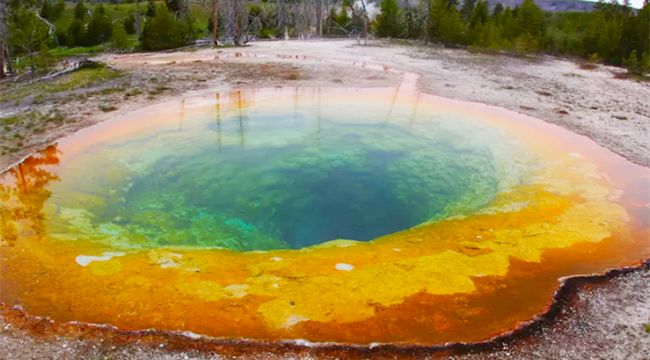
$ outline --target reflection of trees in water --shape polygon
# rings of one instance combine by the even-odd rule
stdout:
[[[235,118],[237,123],[240,146],[243,148],[246,143],[246,122],[248,118],[246,111],[253,103],[251,99],[253,94],[255,93],[255,90],[244,91],[239,89],[228,92],[224,98],[219,92],[215,96],[215,119],[217,127],[217,141],[218,149],[220,150],[222,146],[222,112],[225,112],[227,117],[232,114]],[[225,105],[225,110],[222,108],[222,104]]]
[[[221,116],[221,101],[220,94],[216,92],[216,100],[215,109],[216,113],[217,133],[218,138],[217,136],[218,149],[221,150],[222,146],[221,124],[222,121]]]
[[[20,164],[12,168],[5,173],[4,183],[0,183],[0,234],[2,239],[7,242],[12,243],[18,238],[18,222],[25,222],[37,237],[44,236],[45,226],[44,203],[49,199],[51,192],[48,188],[49,182],[58,180],[58,177],[42,167],[59,164],[57,147],[55,143],[29,157]]]
[[[244,121],[246,117],[244,113],[244,109],[246,104],[242,95],[242,90],[235,90],[231,95],[231,99],[232,97],[237,110],[237,116],[239,128],[240,142],[240,146],[244,148],[245,142],[245,129]],[[233,97],[234,94],[234,99]]]

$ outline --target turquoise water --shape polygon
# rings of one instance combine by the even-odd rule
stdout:
[[[136,247],[178,246],[222,247],[235,250],[256,250],[304,247],[336,239],[369,240],[430,221],[472,212],[488,203],[504,185],[495,157],[514,147],[493,129],[464,119],[410,122],[411,111],[394,109],[392,115],[405,121],[386,122],[371,107],[349,119],[330,114],[316,116],[317,106],[306,104],[297,111],[268,114],[253,107],[244,114],[226,114],[217,118],[209,114],[195,115],[180,128],[166,127],[96,147],[69,162],[68,169],[87,166],[88,161],[102,171],[81,177],[70,171],[57,186],[66,188],[67,198],[53,196],[61,215],[77,227],[89,223],[88,233],[102,234],[102,241]],[[483,132],[480,141],[466,129]]]

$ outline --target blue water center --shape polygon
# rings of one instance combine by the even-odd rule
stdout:
[[[101,204],[85,208],[93,209],[92,223],[113,243],[139,247],[178,246],[221,247],[238,251],[290,248],[297,249],[335,239],[370,240],[431,221],[472,212],[488,203],[499,190],[499,175],[495,165],[495,148],[489,144],[499,140],[500,135],[486,126],[479,141],[467,129],[477,129],[478,124],[462,119],[443,121],[425,117],[413,122],[411,111],[394,109],[391,114],[396,120],[387,122],[384,116],[369,106],[353,117],[346,117],[344,110],[325,114],[314,104],[304,104],[299,110],[270,113],[252,107],[245,113],[195,115],[180,128],[164,128],[95,149],[92,159],[102,169],[95,177],[83,179],[83,191],[102,196]],[[59,202],[75,202],[68,198]]]

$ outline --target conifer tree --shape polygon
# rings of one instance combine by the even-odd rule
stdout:
[[[16,53],[27,54],[29,61],[29,66],[32,73],[37,73],[39,66],[37,61],[36,54],[48,40],[48,26],[39,17],[34,9],[30,6],[26,6],[22,4],[17,4],[12,10],[8,17],[7,22],[8,42],[10,46],[14,48]]]
[[[503,12],[504,8],[502,4],[499,2],[494,6],[492,14],[493,17],[496,17]]]
[[[627,59],[624,61],[629,73],[639,75],[642,73],[641,66],[640,68],[636,50],[633,50],[629,55]]]
[[[99,4],[95,9],[88,24],[85,36],[85,46],[91,46],[101,44],[109,41],[111,37],[112,27],[111,20],[106,10],[102,4]]]
[[[429,13],[429,27],[428,32],[430,40],[439,41],[448,44],[464,42],[464,25],[459,12],[453,2],[449,0],[432,0],[431,7]]]
[[[149,17],[154,17],[156,14],[156,6],[153,0],[149,0],[148,2],[146,16]]]
[[[52,6],[49,0],[43,0],[40,11],[41,18],[42,17],[46,19],[51,20],[53,19],[53,11]]]
[[[86,42],[85,37],[86,32],[84,23],[79,19],[75,19],[70,25],[66,34],[65,39],[66,39],[65,44],[68,46],[75,46],[82,45]]]
[[[44,73],[48,72],[52,65],[52,59],[49,52],[49,48],[47,45],[46,41],[42,41],[39,47],[39,51],[38,56],[36,60],[36,66],[39,71]]]
[[[136,32],[136,18],[134,14],[129,14],[124,21],[124,27],[127,34],[135,34]]]
[[[476,0],[464,0],[460,11],[462,17],[465,22],[469,21],[475,8]]]
[[[124,26],[122,22],[117,21],[113,26],[112,30],[111,41],[111,47],[119,49],[127,49],[129,47],[127,33]]]
[[[87,15],[88,11],[88,9],[85,4],[85,0],[78,0],[75,6],[74,13],[74,15],[75,19],[84,20]]]
[[[52,9],[52,19],[55,20],[61,17],[61,16],[65,10],[65,0],[58,0]]]
[[[480,26],[484,24],[488,21],[489,17],[489,11],[487,2],[483,0],[479,0],[474,8],[474,10],[471,15],[469,22],[470,27],[474,28]]]
[[[542,35],[544,31],[545,19],[544,14],[541,9],[537,6],[533,0],[523,0],[521,4],[517,9],[516,16],[516,32],[520,34],[528,34],[535,37],[538,37]]]
[[[377,34],[381,37],[393,37],[395,38],[400,37],[404,34],[403,27],[403,19],[401,10],[396,0],[382,0],[381,5],[381,11],[377,20]]]
[[[156,50],[169,49],[185,45],[185,39],[178,22],[170,11],[165,8],[159,8],[155,16],[147,21],[143,30],[141,38],[141,45],[144,50]]]

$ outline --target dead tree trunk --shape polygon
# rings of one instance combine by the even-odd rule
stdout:
[[[308,37],[311,30],[311,8],[309,0],[302,0],[301,9],[296,11],[300,19],[300,32],[302,37]]]
[[[316,10],[316,23],[318,35],[320,37],[324,36],[323,35],[323,26],[322,22],[323,18],[322,14],[323,6],[323,0],[315,0],[317,1]]]
[[[5,57],[4,42],[1,38],[0,40],[0,79],[2,79],[6,77],[5,66]]]
[[[135,25],[135,29],[137,37],[140,38],[141,34],[141,19],[140,4],[140,0],[136,0],[136,6]]]
[[[430,23],[431,13],[431,2],[430,0],[426,0],[425,3],[424,15],[423,38],[425,44],[429,44],[429,35],[428,37]]]
[[[362,22],[362,27],[361,32],[358,39],[359,44],[361,44],[361,40],[363,39],[363,44],[365,45],[367,44],[368,28],[368,18],[367,11],[365,3],[365,0],[361,0],[360,2],[361,6],[361,13],[357,15],[356,12],[356,6],[353,6],[352,11],[353,9],[353,15],[359,16],[361,18]]]
[[[233,14],[232,19],[234,28],[233,41],[236,46],[241,46],[241,17],[240,0],[233,0]]]
[[[181,18],[187,18],[189,15],[189,0],[179,0],[180,2],[180,8],[181,6],[180,12]]]
[[[6,39],[7,35],[6,32],[5,19],[6,7],[5,0],[0,0],[0,79],[1,79],[6,77],[5,66],[6,58],[5,60],[6,50]]]
[[[248,30],[248,13],[246,0],[229,0],[225,10],[226,16],[224,17],[226,26],[228,33],[228,37],[231,37],[235,46],[240,46],[245,44],[251,39],[247,36]]]
[[[361,0],[362,8],[363,9],[362,16],[363,27],[362,32],[362,36],[364,40],[364,45],[368,44],[367,43],[368,31],[368,17],[365,2],[365,0]]]
[[[213,23],[212,32],[213,42],[215,46],[219,46],[219,15],[218,0],[212,0],[212,17]]]
[[[278,31],[283,33],[283,37],[286,41],[288,39],[287,18],[285,3],[285,0],[278,0]]]

